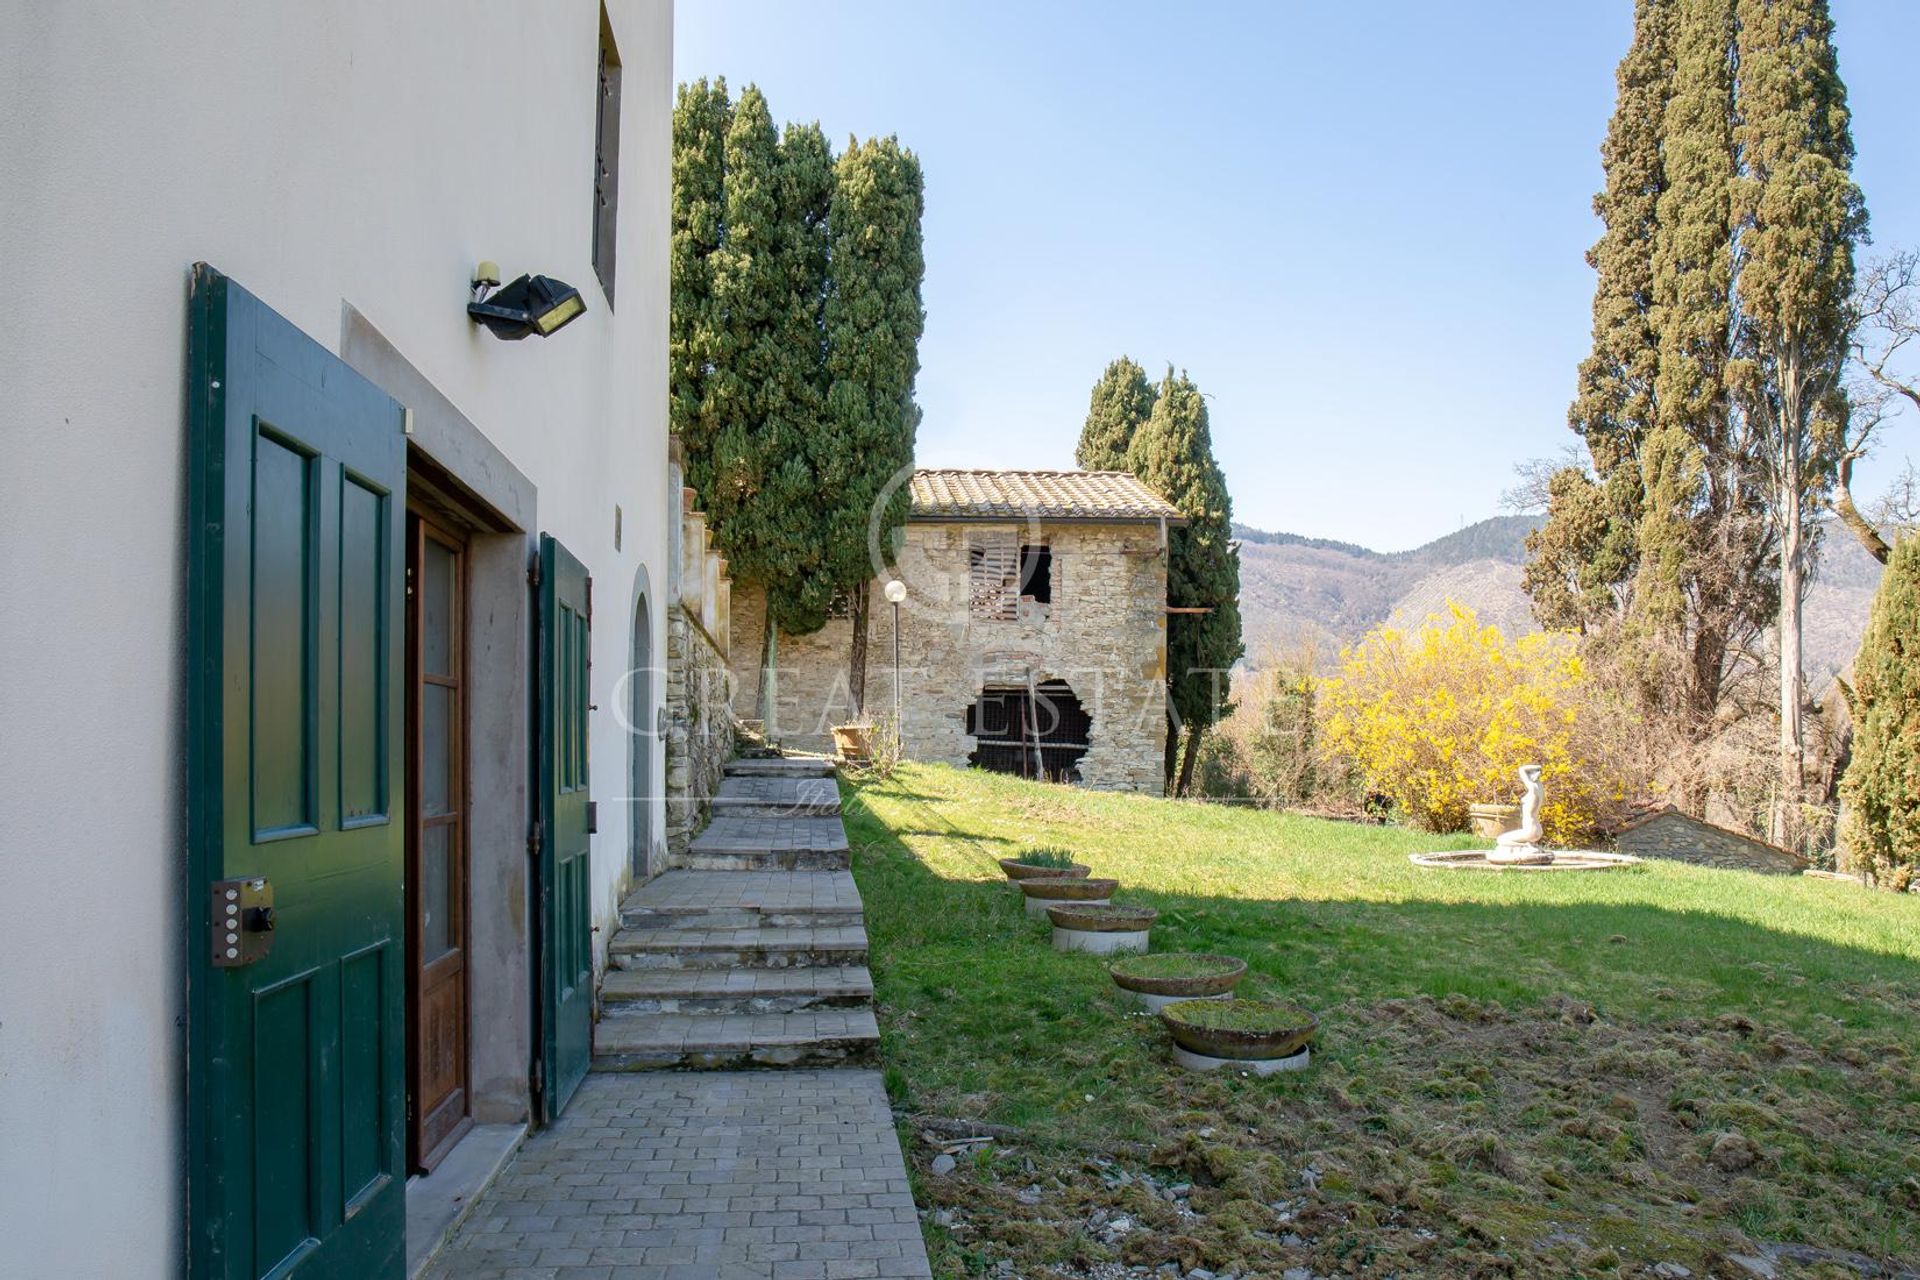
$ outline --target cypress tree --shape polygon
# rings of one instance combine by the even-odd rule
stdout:
[[[1906,889],[1920,864],[1920,538],[1908,537],[1896,544],[1889,558],[1854,668],[1855,685],[1848,703],[1853,717],[1853,755],[1840,790],[1845,821],[1841,838],[1852,868],[1889,887]]]
[[[670,428],[683,442],[691,484],[706,456],[711,418],[703,415],[707,371],[711,367],[714,324],[711,259],[720,247],[724,224],[724,148],[732,112],[724,79],[702,80],[678,87],[672,125],[672,187],[670,217]]]
[[[704,293],[675,294],[676,315],[685,301],[692,347],[697,345],[697,393],[684,410],[687,471],[736,580],[762,588],[767,602],[760,697],[763,718],[771,715],[778,632],[782,629],[813,630],[824,621],[831,591],[819,572],[830,498],[817,481],[812,454],[824,417],[825,377],[822,316],[826,287],[826,218],[832,183],[831,157],[818,126],[790,126],[784,139],[775,128],[763,93],[750,85],[725,116],[719,244],[698,263]],[[715,120],[711,96],[682,91],[689,141],[702,144],[681,166],[704,174],[712,168],[705,126]]]
[[[1616,71],[1617,102],[1602,149],[1606,185],[1593,202],[1605,230],[1586,258],[1597,274],[1592,309],[1592,351],[1580,366],[1568,423],[1588,447],[1594,479],[1571,467],[1552,478],[1547,522],[1530,536],[1527,587],[1542,621],[1554,629],[1581,629],[1620,613],[1635,568],[1642,446],[1654,424],[1660,338],[1653,323],[1653,257],[1659,199],[1665,186],[1660,150],[1672,73],[1672,0],[1637,0],[1633,40]]]
[[[920,295],[924,272],[921,225],[924,208],[923,178],[917,157],[892,137],[850,143],[837,162],[829,219],[829,284],[823,314],[827,345],[826,431],[817,458],[818,482],[834,503],[826,519],[822,569],[832,589],[852,589],[853,629],[848,681],[856,714],[863,705],[869,620],[868,581],[879,568],[872,555],[886,556],[907,513],[909,496],[903,475],[910,470],[920,412],[913,398],[924,312]]]
[[[1730,181],[1735,167],[1731,133],[1732,69],[1728,59],[1732,32],[1731,0],[1680,0],[1675,12],[1673,79],[1663,119],[1664,188],[1658,200],[1653,262],[1653,316],[1660,346],[1655,391],[1659,411],[1643,460],[1643,492],[1636,605],[1641,618],[1655,630],[1683,635],[1689,623],[1690,586],[1702,540],[1696,536],[1695,517],[1708,503],[1711,457],[1723,452],[1728,435],[1724,375],[1731,318]]]
[[[1110,363],[1092,391],[1089,410],[1076,450],[1076,465],[1085,470],[1125,470],[1130,442],[1152,412],[1155,397],[1153,387],[1142,368],[1125,355]]]
[[[1244,653],[1239,610],[1239,551],[1231,536],[1231,501],[1223,473],[1212,452],[1207,407],[1197,387],[1183,374],[1177,377],[1169,367],[1149,417],[1134,436],[1128,453],[1128,470],[1170,501],[1188,520],[1187,526],[1169,530],[1168,603],[1175,607],[1208,609],[1203,614],[1171,614],[1168,618],[1168,735],[1164,773],[1171,794],[1187,790],[1203,732],[1231,710],[1229,671]],[[1176,784],[1176,754],[1182,727],[1188,732]]]
[[[1775,835],[1784,836],[1804,788],[1802,607],[1813,542],[1805,518],[1832,486],[1847,412],[1840,384],[1850,337],[1849,302],[1854,280],[1853,246],[1866,230],[1864,203],[1851,175],[1853,149],[1845,90],[1839,76],[1827,0],[1738,0],[1738,122],[1733,131],[1743,167],[1732,187],[1734,232],[1738,246],[1738,360],[1728,373],[1747,423],[1765,453],[1773,515],[1779,526],[1780,790]]]

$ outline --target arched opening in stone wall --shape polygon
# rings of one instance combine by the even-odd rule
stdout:
[[[966,733],[976,738],[977,746],[967,759],[971,766],[1027,778],[1061,782],[1079,782],[1078,765],[1089,749],[1091,718],[1067,682],[1053,679],[1033,686],[987,686],[965,713]]]

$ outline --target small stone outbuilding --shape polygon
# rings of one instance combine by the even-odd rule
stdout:
[[[1791,851],[1693,817],[1670,805],[1636,817],[1616,833],[1616,849],[1621,853],[1641,857],[1663,858],[1723,869],[1737,869],[1779,874],[1800,874],[1810,866],[1807,859]]]
[[[911,759],[975,766],[1097,788],[1160,793],[1164,786],[1168,528],[1183,522],[1176,507],[1124,472],[920,470],[911,479],[911,508],[890,573],[907,587],[899,610],[901,749]],[[849,674],[853,632],[848,609],[810,636],[779,635],[775,711],[767,731],[789,747],[831,750],[831,727],[853,717]],[[744,719],[756,715],[765,614],[765,596],[752,586],[736,585],[732,608],[734,709]],[[894,703],[893,632],[895,612],[879,577],[868,584],[872,618],[866,688],[868,718],[890,718]]]

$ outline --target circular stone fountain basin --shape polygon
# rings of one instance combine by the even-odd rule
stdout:
[[[1043,916],[1050,905],[1061,902],[1071,902],[1091,904],[1107,904],[1117,886],[1117,880],[1067,875],[1057,875],[1016,880],[1025,898],[1027,915],[1036,918]]]
[[[1066,867],[1048,866],[1021,862],[1016,858],[1002,858],[997,861],[1009,880],[1020,881],[1036,878],[1086,878],[1090,873],[1090,867],[1076,863]]]
[[[1518,862],[1497,862],[1490,859],[1488,850],[1462,850],[1410,855],[1410,861],[1416,866],[1445,869],[1536,872],[1575,871],[1604,871],[1638,864],[1641,859],[1628,855],[1585,850],[1553,850],[1551,862],[1530,863]]]
[[[1146,952],[1150,943],[1150,929],[1158,914],[1154,909],[1101,903],[1048,903],[1046,913],[1053,925],[1052,942],[1055,950],[1099,953]]]
[[[1273,1001],[1233,1001],[1187,1000],[1168,1004],[1159,1013],[1174,1042],[1174,1057],[1182,1066],[1197,1070],[1213,1070],[1224,1066],[1263,1075],[1304,1068],[1310,1060],[1310,1043],[1318,1029],[1317,1017],[1299,1006]]]
[[[1233,989],[1245,975],[1247,963],[1235,957],[1190,953],[1164,953],[1134,956],[1109,966],[1110,975],[1117,986],[1135,995],[1148,1010],[1156,1012],[1169,1003],[1185,999],[1229,1000],[1233,998]]]

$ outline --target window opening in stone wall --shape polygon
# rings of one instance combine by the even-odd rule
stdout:
[[[1027,778],[1069,783],[1080,781],[1078,765],[1089,749],[1091,718],[1066,681],[1047,681],[1032,688],[1008,686],[985,688],[965,713],[966,732],[977,739],[976,749],[967,757],[970,766]]]
[[[1021,566],[1021,579],[1020,594],[1023,600],[1039,604],[1052,604],[1052,574],[1053,560],[1050,547],[1042,545],[1023,545],[1020,550]]]

